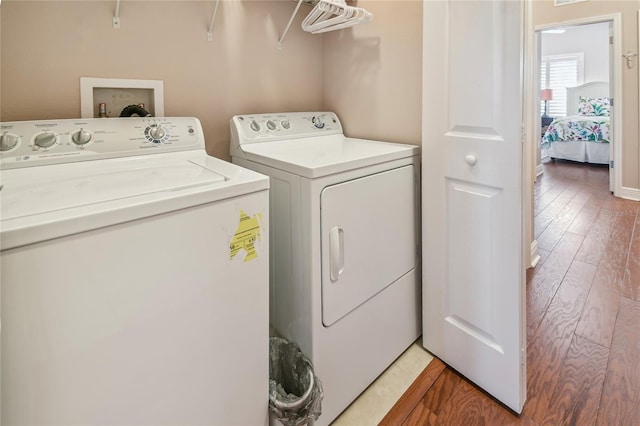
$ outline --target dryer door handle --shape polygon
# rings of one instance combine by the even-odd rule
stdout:
[[[330,254],[330,278],[332,282],[336,282],[344,269],[344,230],[336,226],[330,230],[330,248],[329,246]]]

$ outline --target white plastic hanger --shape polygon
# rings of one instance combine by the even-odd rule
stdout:
[[[355,15],[349,19],[346,20],[340,23],[319,29],[312,32],[315,34],[338,30],[354,26],[359,24],[364,23],[370,22],[373,18],[373,14],[361,8],[354,8]]]
[[[360,7],[350,6],[346,4],[346,0],[317,0],[312,10],[302,22],[302,29],[313,34],[337,30],[368,22],[373,19],[373,14]],[[285,37],[294,19],[303,0],[296,0],[297,4],[295,9],[287,24],[285,29],[278,42],[278,49],[282,49],[282,45]],[[310,3],[310,1],[305,1],[305,3]]]
[[[334,2],[330,0],[319,0],[316,4],[312,10],[302,23],[302,28],[306,31],[310,32],[309,28],[318,23],[326,20],[337,14],[340,14],[344,9]]]
[[[345,0],[319,0],[313,10],[302,23],[303,30],[316,34],[350,27],[361,23],[370,22],[373,18],[373,14],[360,7],[348,6]]]
[[[353,16],[355,8],[347,6],[345,1],[321,0],[329,3],[335,10],[334,16],[322,16],[312,23],[305,26],[303,22],[303,30],[313,33],[318,30],[324,28],[344,22]]]

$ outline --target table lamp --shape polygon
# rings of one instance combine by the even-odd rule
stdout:
[[[552,89],[542,89],[541,92],[541,98],[545,103],[545,105],[543,117],[548,117],[547,112],[548,114],[548,101],[552,100],[553,98],[553,93]]]

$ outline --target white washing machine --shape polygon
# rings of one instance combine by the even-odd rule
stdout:
[[[315,426],[329,424],[343,410],[421,334],[421,304],[419,260],[419,148],[415,146],[348,138],[344,136],[340,122],[333,112],[240,115],[231,119],[231,155],[234,163],[270,176],[271,281],[270,320],[276,333],[299,344],[312,361],[325,392],[321,415]]]
[[[202,127],[196,118],[114,118],[1,123],[1,313],[1,425],[263,425],[268,423],[268,177],[206,155]]]

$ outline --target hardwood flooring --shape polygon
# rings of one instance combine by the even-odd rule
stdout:
[[[535,268],[527,271],[527,400],[522,415],[516,415],[436,358],[427,367],[382,421],[382,425],[569,425],[634,426],[640,424],[640,203],[616,198],[608,191],[608,171],[606,167],[559,162],[545,163],[545,171],[535,184],[535,233],[540,248],[541,260]]]

